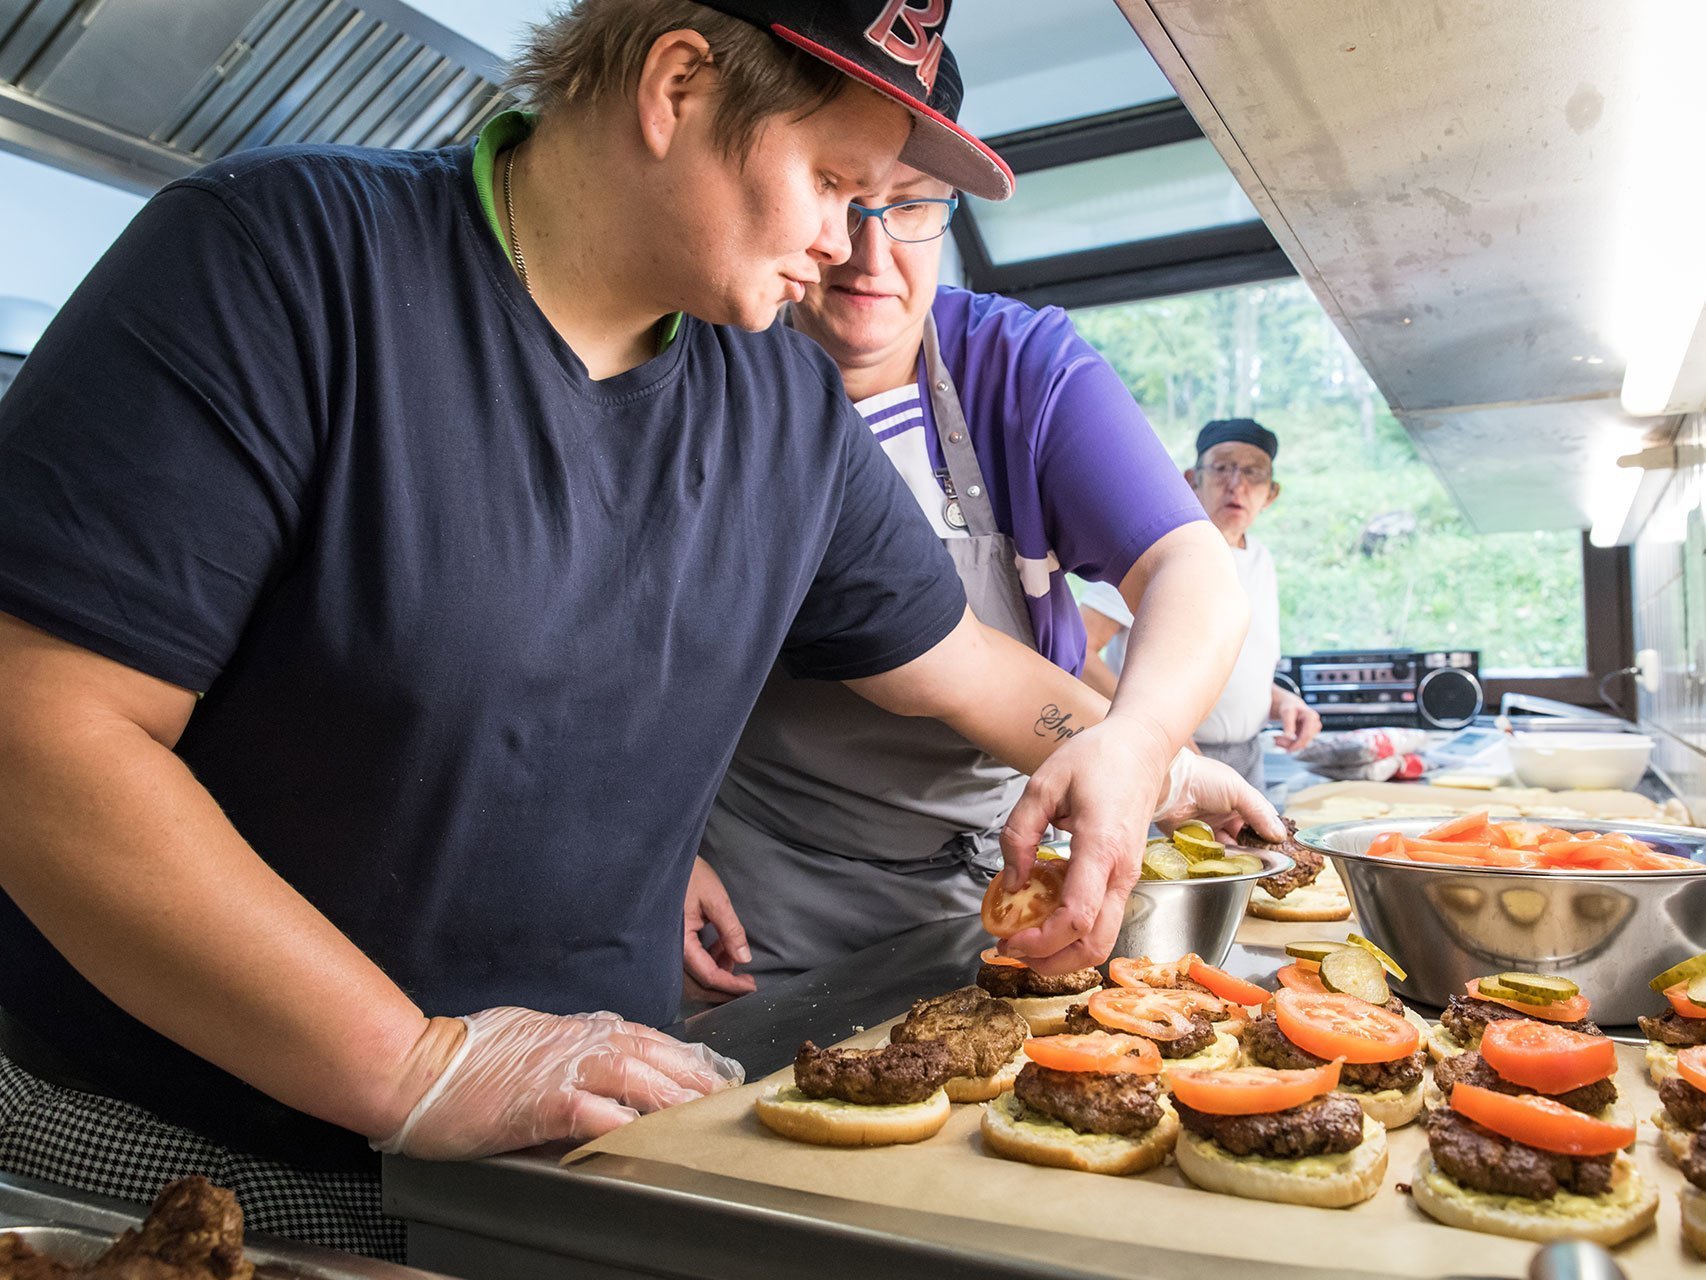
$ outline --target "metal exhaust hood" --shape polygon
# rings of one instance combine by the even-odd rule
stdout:
[[[105,0],[0,0],[0,148],[143,194],[231,151],[275,143],[323,142],[386,147],[431,147],[463,141],[509,102],[499,87],[502,69],[492,54],[396,0]]]

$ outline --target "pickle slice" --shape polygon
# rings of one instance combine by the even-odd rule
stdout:
[[[1208,878],[1243,874],[1243,869],[1238,864],[1222,858],[1210,858],[1190,863],[1189,878]]]
[[[1213,830],[1204,822],[1192,819],[1182,823],[1177,829],[1177,833],[1188,833],[1207,843],[1218,843],[1215,839]]]
[[[1191,865],[1181,853],[1170,844],[1155,844],[1146,847],[1142,861],[1141,878],[1147,880],[1160,880],[1171,881],[1182,880],[1192,873]]]
[[[1356,946],[1348,946],[1326,955],[1320,962],[1319,977],[1327,991],[1348,994],[1372,1004],[1385,1005],[1391,998],[1384,968],[1372,954]]]
[[[1519,992],[1522,999],[1531,1003],[1552,1003],[1569,999],[1580,993],[1578,985],[1565,978],[1522,972],[1507,972],[1499,975],[1497,982],[1501,986]]]
[[[1328,941],[1294,941],[1286,944],[1284,948],[1286,954],[1295,958],[1318,963],[1332,952],[1345,949],[1348,944]]]
[[[1702,975],[1691,980],[1686,990],[1686,996],[1689,1002],[1699,1007],[1706,1008],[1706,975]]]
[[[1239,867],[1243,874],[1263,871],[1266,867],[1261,858],[1251,854],[1230,854],[1225,860]]]
[[[1679,982],[1693,979],[1706,973],[1706,954],[1698,954],[1673,966],[1649,981],[1649,988],[1656,993],[1661,993],[1667,988]]]
[[[1194,862],[1203,859],[1220,858],[1224,852],[1224,846],[1210,837],[1206,839],[1181,827],[1173,836],[1173,842],[1179,852]]]
[[[1532,1000],[1521,992],[1504,985],[1495,978],[1489,977],[1480,980],[1477,986],[1479,997],[1488,1000],[1504,1000],[1522,1003],[1546,1003]]]
[[[1365,937],[1350,931],[1347,935],[1348,943],[1364,950],[1378,961],[1386,973],[1401,982],[1407,978],[1407,972],[1388,954]]]

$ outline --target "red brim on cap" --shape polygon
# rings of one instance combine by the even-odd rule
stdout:
[[[771,32],[910,110],[916,122],[899,158],[906,164],[954,187],[987,200],[1004,201],[1012,195],[1015,181],[1011,169],[993,150],[945,116],[854,61],[779,24],[772,24]]]

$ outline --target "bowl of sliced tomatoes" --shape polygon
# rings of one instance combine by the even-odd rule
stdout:
[[[1537,971],[1569,979],[1592,996],[1596,1022],[1624,1027],[1652,1009],[1644,978],[1706,948],[1706,830],[1648,823],[1505,819],[1481,813],[1456,817],[1385,819],[1329,824],[1299,831],[1298,842],[1331,858],[1348,890],[1360,931],[1384,951],[1405,957],[1408,978],[1394,984],[1403,996],[1418,1003],[1442,1007],[1467,981],[1492,971]]]

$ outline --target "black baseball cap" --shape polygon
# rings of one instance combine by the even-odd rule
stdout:
[[[955,123],[964,90],[956,64],[941,35],[953,0],[698,0],[709,7],[759,26],[905,107],[914,117],[913,129],[900,157],[904,163],[957,188],[994,202],[1011,197],[1015,180],[1009,167],[995,152]]]
[[[1225,443],[1242,443],[1258,447],[1272,459],[1277,457],[1279,442],[1273,433],[1251,418],[1236,418],[1211,421],[1202,428],[1197,437],[1196,452],[1199,457],[1217,445]]]

